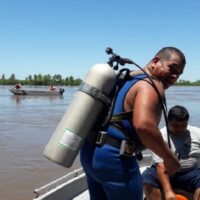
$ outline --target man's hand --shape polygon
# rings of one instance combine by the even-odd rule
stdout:
[[[164,163],[167,171],[165,172],[169,175],[171,175],[179,171],[180,171],[181,167],[179,162],[177,158],[173,155],[172,156],[167,158],[167,159],[164,160]]]

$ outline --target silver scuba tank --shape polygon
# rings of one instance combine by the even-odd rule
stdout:
[[[86,76],[80,88],[76,93],[72,101],[64,115],[58,125],[56,129],[45,148],[43,153],[45,157],[54,162],[65,167],[71,167],[83,143],[87,136],[91,133],[98,118],[104,108],[105,104],[110,102],[109,96],[113,89],[116,83],[117,75],[113,69],[107,64],[95,64],[90,70]]]

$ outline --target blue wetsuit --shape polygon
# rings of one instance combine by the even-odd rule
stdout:
[[[88,140],[86,140],[81,150],[80,156],[82,165],[87,177],[88,186],[91,200],[141,200],[143,196],[142,183],[141,175],[139,169],[137,161],[136,156],[128,157],[124,157],[119,155],[119,148],[106,144],[100,147]],[[147,76],[145,74],[141,74],[131,78],[130,80],[127,80],[123,87],[119,91],[116,101],[113,114],[124,112],[123,106],[125,97],[130,88],[139,80],[143,79]],[[120,140],[125,138],[124,134],[118,129],[112,126],[108,127],[107,134]],[[130,120],[124,120],[120,123],[123,123],[123,128],[132,135],[135,139],[138,135],[135,133]]]

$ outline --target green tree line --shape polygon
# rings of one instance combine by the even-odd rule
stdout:
[[[70,86],[74,86],[81,85],[79,84],[83,81],[80,79],[75,79],[73,78],[75,77],[71,76],[64,78],[59,74],[56,74],[52,76],[48,74],[49,75],[36,74],[32,76],[33,75],[29,75],[29,76],[24,79],[26,80],[20,80],[16,78],[15,74],[13,74],[8,78],[7,79],[4,73],[0,78],[0,85],[14,85],[18,82],[22,84],[23,85],[39,85],[37,86],[44,85],[61,85]]]
[[[78,78],[79,79],[75,79],[73,78],[75,77],[71,76],[64,78],[59,74],[56,74],[52,76],[48,74],[48,75],[36,74],[32,76],[33,75],[30,75],[23,80],[20,80],[16,78],[15,74],[13,74],[8,78],[5,77],[5,74],[3,74],[0,78],[0,85],[13,85],[19,82],[23,85],[59,85],[72,86],[76,86],[81,84],[82,80]],[[177,81],[175,85],[180,86],[200,86],[200,80],[198,80],[193,82],[186,80],[182,80]]]
[[[175,85],[180,86],[200,86],[200,80],[194,81],[193,82],[186,80],[180,80],[176,82]]]

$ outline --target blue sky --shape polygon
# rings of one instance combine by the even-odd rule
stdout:
[[[71,75],[77,78],[84,78],[91,66],[97,63],[102,63],[107,61],[108,57],[105,52],[106,47],[111,46],[116,53],[133,60],[137,63],[143,66],[153,57],[158,50],[165,46],[174,46],[182,50],[185,54],[187,61],[186,69],[180,79],[193,81],[200,80],[200,27],[199,23],[200,17],[200,0],[134,0],[0,0],[0,78],[4,73],[8,79],[13,72],[18,79],[24,79],[29,75],[40,74],[47,75],[61,74],[63,78]]]

